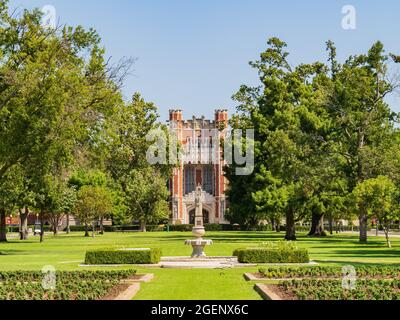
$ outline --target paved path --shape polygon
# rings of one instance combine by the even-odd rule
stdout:
[[[200,259],[193,259],[186,257],[162,257],[160,264],[161,268],[172,269],[221,269],[247,267],[255,267],[262,264],[248,264],[239,263],[237,257],[208,257]],[[288,264],[291,265],[312,265],[316,263],[311,262],[308,264]],[[266,264],[270,266],[275,265],[286,265],[284,264]]]
[[[390,232],[389,235],[389,237],[400,238],[400,232]],[[375,237],[376,237],[376,231],[374,230],[368,232],[368,236]],[[359,232],[357,231],[346,231],[341,233],[348,234],[359,234]],[[385,237],[385,235],[383,231],[379,231],[378,233],[378,237]]]

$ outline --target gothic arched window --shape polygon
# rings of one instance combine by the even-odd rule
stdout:
[[[214,182],[213,175],[213,170],[212,166],[205,166],[203,169],[203,190],[212,195],[214,195],[213,180]]]
[[[185,195],[186,195],[194,191],[195,191],[195,172],[193,167],[189,166],[184,168],[184,191]]]

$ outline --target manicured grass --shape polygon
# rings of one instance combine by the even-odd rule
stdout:
[[[7,243],[0,245],[0,270],[40,270],[43,266],[52,265],[58,270],[82,270],[99,269],[104,270],[133,268],[128,266],[120,268],[106,267],[99,267],[83,268],[79,266],[83,261],[87,250],[107,248],[161,248],[164,256],[189,256],[192,248],[184,245],[184,240],[193,238],[191,233],[170,232],[161,233],[110,233],[94,238],[84,238],[83,233],[63,234],[56,237],[48,234],[41,245],[36,237],[24,242],[17,240],[11,240]],[[260,298],[253,288],[254,283],[245,281],[242,275],[246,272],[258,272],[257,266],[252,268],[222,269],[213,270],[195,269],[184,270],[180,269],[136,268],[138,273],[155,273],[155,278],[152,282],[143,284],[141,289],[135,299],[146,300],[158,299],[162,300],[169,299],[181,300],[188,299],[199,300],[203,299],[242,300]],[[343,234],[325,238],[310,238],[300,234],[298,241],[298,246],[309,250],[311,259],[323,265],[393,265],[400,266],[400,238],[392,238],[393,248],[386,248],[384,238],[370,237],[369,244],[359,244],[357,235]],[[206,251],[209,256],[231,256],[234,249],[256,245],[261,242],[282,240],[283,233],[279,234],[270,232],[209,232],[205,238],[214,240],[214,245],[207,247]]]
[[[83,262],[87,250],[115,247],[146,248],[161,248],[163,256],[189,256],[192,248],[184,245],[184,240],[192,238],[192,233],[166,232],[161,233],[110,233],[94,238],[84,238],[82,233],[75,233],[68,235],[63,234],[56,237],[50,235],[46,236],[45,242],[40,244],[37,237],[32,237],[27,241],[11,240],[7,243],[0,244],[0,270],[39,270],[45,265],[52,265],[60,270],[80,269],[79,264]],[[356,235],[341,234],[325,238],[309,238],[304,235],[299,235],[298,246],[309,250],[311,260],[324,264],[391,264],[400,265],[400,238],[392,238],[393,248],[386,248],[384,238],[370,237],[369,244],[360,244]],[[270,232],[209,232],[206,237],[214,240],[214,245],[207,247],[206,251],[209,256],[228,256],[232,255],[233,250],[241,247],[254,246],[263,241],[281,240],[284,235]]]
[[[242,277],[245,272],[256,272],[257,268],[236,269],[211,269],[213,270],[204,269],[138,269],[138,273],[147,272],[151,272],[155,274],[155,279],[151,282],[142,284],[141,290],[133,300],[262,300],[253,288],[254,283],[248,282]]]

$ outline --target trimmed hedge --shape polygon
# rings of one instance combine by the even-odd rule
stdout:
[[[306,263],[310,262],[309,254],[307,249],[291,248],[287,249],[281,248],[270,248],[256,247],[254,248],[250,248],[238,249],[234,251],[233,256],[237,256],[240,263]]]
[[[85,226],[70,226],[69,229],[70,227],[70,232],[84,232],[85,230]],[[88,228],[89,232],[90,231],[92,227],[90,225]],[[63,230],[66,231],[66,228]]]
[[[174,232],[189,232],[193,230],[194,225],[188,224],[178,224],[174,225],[169,225],[169,231]]]
[[[104,231],[107,232],[127,232],[140,231],[140,225],[123,225],[119,226],[117,225],[115,226],[104,226]],[[164,225],[146,225],[146,231],[149,232],[160,232],[164,231],[165,227]]]
[[[138,225],[132,225],[116,226],[112,226],[106,225],[102,227],[105,232],[121,232],[140,231],[140,226]],[[159,225],[147,225],[145,229],[149,232],[160,232],[164,231],[165,226]],[[70,226],[70,231],[73,232],[81,232],[85,231],[85,227],[83,226]],[[96,230],[100,230],[98,226],[96,226]],[[89,230],[91,230],[91,226],[89,226]],[[66,229],[65,227],[64,232]]]
[[[231,231],[235,230],[234,226],[230,224],[205,224],[205,230],[208,231]]]
[[[178,225],[146,225],[146,232],[161,232],[169,230],[171,232],[191,232],[194,226],[190,224],[182,224]],[[103,226],[105,232],[140,232],[140,225],[116,225],[114,226]],[[236,231],[241,229],[233,225],[227,224],[205,224],[204,226],[206,231],[212,232],[213,231]],[[86,228],[83,226],[70,226],[70,232],[83,232]],[[91,230],[91,226],[89,226],[89,230]],[[95,229],[98,229],[97,225]]]
[[[160,262],[161,258],[161,249],[153,248],[154,249],[130,250],[119,249],[99,250],[86,251],[85,262],[86,265],[96,265],[119,264],[156,264]]]
[[[20,232],[20,227],[15,225],[9,226],[8,224],[6,228],[7,232],[16,233]],[[43,228],[45,232],[49,232],[53,230],[52,229],[51,226],[45,224]],[[32,229],[33,232],[34,230],[34,226],[29,224],[28,229]]]

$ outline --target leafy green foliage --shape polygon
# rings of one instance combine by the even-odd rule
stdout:
[[[163,219],[168,218],[169,214],[169,209],[167,200],[169,193],[165,179],[158,170],[149,166],[139,170],[133,170],[131,173],[131,178],[127,184],[126,191],[127,202],[129,203],[129,207],[128,211],[133,218],[144,226],[149,223],[157,223]]]
[[[336,59],[336,48],[331,40],[327,44],[330,66],[320,62],[291,66],[288,62],[289,54],[286,50],[286,43],[277,38],[270,38],[266,49],[257,61],[249,63],[258,71],[261,86],[255,87],[242,86],[233,98],[238,102],[237,113],[231,120],[231,126],[235,129],[255,129],[255,170],[251,176],[235,176],[236,164],[224,169],[229,183],[228,194],[231,206],[226,216],[233,223],[238,223],[252,229],[265,219],[273,225],[279,224],[281,220],[286,219],[286,240],[296,240],[295,225],[298,221],[313,220],[310,235],[324,235],[323,224],[324,216],[330,220],[349,219],[358,216],[360,223],[360,241],[366,241],[368,214],[364,208],[351,206],[352,192],[357,185],[369,179],[385,176],[398,185],[400,171],[398,130],[394,126],[396,116],[385,101],[385,97],[394,91],[400,84],[398,79],[390,80],[388,64],[389,57],[398,62],[395,55],[386,55],[382,43],[376,42],[366,54],[351,56],[341,65]]]
[[[69,184],[74,187],[78,190],[82,188],[84,186],[95,186],[103,187],[107,186],[107,177],[105,173],[99,170],[91,170],[87,172],[81,168],[76,172],[76,173],[71,176],[69,180]]]
[[[147,223],[157,223],[161,220],[168,218],[169,212],[167,199],[169,195],[166,185],[172,168],[168,165],[150,166],[146,157],[146,153],[152,143],[148,138],[149,133],[158,128],[166,129],[157,123],[158,115],[154,103],[146,102],[137,92],[133,97],[131,102],[117,109],[111,120],[113,127],[112,141],[109,154],[105,162],[107,170],[115,183],[115,190],[114,197],[116,206],[115,217],[118,223],[132,223],[132,220],[139,221],[142,225],[143,232]]]
[[[262,220],[279,221],[286,217],[286,240],[296,240],[294,224],[305,218],[309,212],[308,202],[330,183],[335,172],[323,158],[323,138],[328,134],[330,123],[326,112],[320,103],[324,98],[323,92],[316,89],[327,79],[327,68],[321,63],[302,65],[292,68],[287,61],[286,43],[276,38],[268,40],[268,49],[260,55],[260,60],[250,64],[259,72],[261,86],[257,88],[242,87],[235,97],[239,104],[238,108],[239,114],[232,119],[231,124],[234,129],[255,128],[255,158],[256,167],[253,175],[245,177],[236,176],[234,172],[235,166],[226,169],[227,177],[230,183],[228,192],[231,202],[231,221],[243,224],[257,225]]]
[[[398,191],[394,183],[388,178],[384,176],[380,176],[376,178],[365,180],[354,188],[353,192],[354,200],[358,209],[364,212],[367,212],[369,217],[376,217],[384,229],[388,246],[391,247],[391,244],[389,240],[389,230],[391,223],[399,218],[398,203]]]
[[[73,192],[66,189],[64,182],[70,174],[71,167],[87,155],[89,150],[101,149],[104,130],[102,122],[122,100],[116,80],[104,58],[105,53],[100,44],[100,38],[94,30],[86,30],[80,26],[75,28],[67,26],[54,29],[43,27],[41,23],[42,13],[38,10],[25,10],[18,14],[9,14],[7,1],[1,1],[0,12],[0,174],[0,190],[12,174],[17,180],[9,191],[10,197],[4,198],[7,202],[3,209],[23,208],[30,206],[40,211],[42,220],[46,213],[59,220],[60,208],[71,207],[73,200]],[[5,231],[1,228],[0,240],[5,241]],[[21,190],[20,185],[28,186],[29,190]],[[22,172],[15,177],[16,170]],[[21,196],[25,193],[27,197]]]
[[[106,188],[98,186],[83,186],[78,193],[77,202],[74,209],[74,212],[79,220],[83,224],[87,227],[91,224],[96,220],[100,219],[108,214],[112,213],[112,198],[110,192]]]

